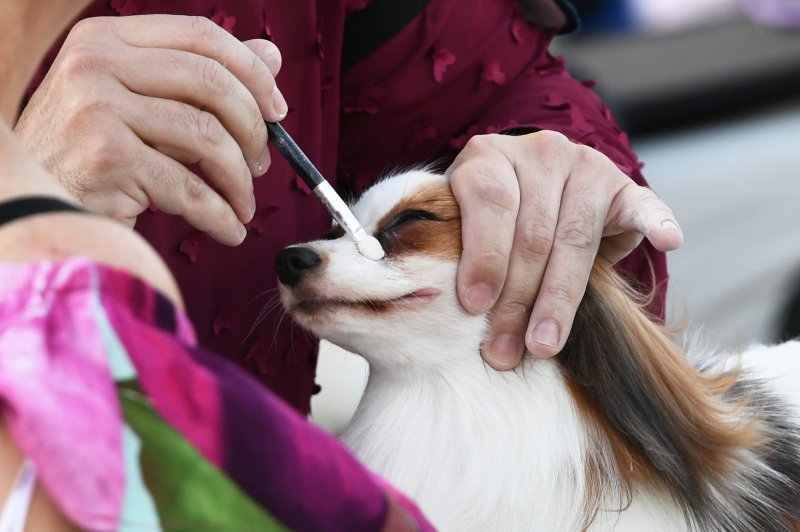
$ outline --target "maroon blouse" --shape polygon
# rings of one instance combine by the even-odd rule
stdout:
[[[103,0],[89,7],[82,17],[150,13],[206,15],[241,39],[270,38],[282,51],[283,66],[277,81],[291,108],[283,124],[329,180],[342,189],[356,192],[390,169],[439,160],[443,169],[472,135],[520,128],[553,129],[605,153],[626,173],[642,184],[641,166],[606,107],[590,89],[591,85],[571,79],[562,60],[547,53],[553,32],[525,21],[517,0],[435,0],[398,35],[344,74],[340,74],[340,56],[345,18],[349,12],[363,8],[371,0]],[[202,346],[238,362],[300,411],[307,413],[314,385],[317,342],[285,318],[277,303],[274,257],[287,244],[318,238],[331,223],[328,214],[281,157],[274,151],[268,175],[255,181],[257,211],[244,244],[236,248],[219,245],[178,218],[155,212],[142,214],[136,227],[159,250],[178,280]],[[621,263],[619,268],[649,291],[654,273],[658,288],[649,310],[662,317],[667,276],[664,256],[645,243]]]

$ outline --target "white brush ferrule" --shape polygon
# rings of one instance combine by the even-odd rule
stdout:
[[[330,213],[335,221],[347,232],[353,240],[357,243],[369,236],[344,201],[327,181],[324,181],[313,189],[314,192]]]

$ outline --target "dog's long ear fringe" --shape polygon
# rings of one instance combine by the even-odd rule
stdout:
[[[763,438],[754,421],[745,414],[747,397],[740,397],[737,403],[726,402],[722,397],[737,382],[738,370],[711,376],[700,373],[689,365],[680,350],[657,324],[652,323],[636,302],[631,291],[607,264],[597,263],[594,267],[587,292],[579,310],[569,339],[559,358],[574,397],[588,422],[597,426],[612,446],[617,467],[616,476],[623,479],[629,497],[631,480],[652,481],[666,486],[684,509],[689,526],[710,530],[720,525],[720,516],[710,509],[721,505],[712,503],[729,484],[732,464],[741,458],[741,453],[759,447]],[[601,470],[590,474],[589,478],[600,483],[588,492],[596,498],[586,512],[591,516],[601,504],[600,495],[609,473]],[[603,462],[590,457],[588,467]]]

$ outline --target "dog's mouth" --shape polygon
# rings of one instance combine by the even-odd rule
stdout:
[[[441,292],[434,288],[422,288],[398,297],[385,299],[376,299],[367,297],[354,299],[338,298],[329,298],[316,294],[303,295],[295,294],[295,300],[291,308],[291,313],[315,314],[321,312],[345,308],[371,312],[385,312],[390,310],[423,304],[435,299]]]

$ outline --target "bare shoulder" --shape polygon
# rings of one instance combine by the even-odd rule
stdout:
[[[59,213],[42,214],[19,220],[0,227],[0,261],[13,262],[38,261],[56,261],[75,256],[83,256],[114,267],[125,270],[149,283],[181,308],[183,304],[176,282],[164,262],[151,246],[139,235],[122,224],[100,216],[80,213],[59,212]]]

